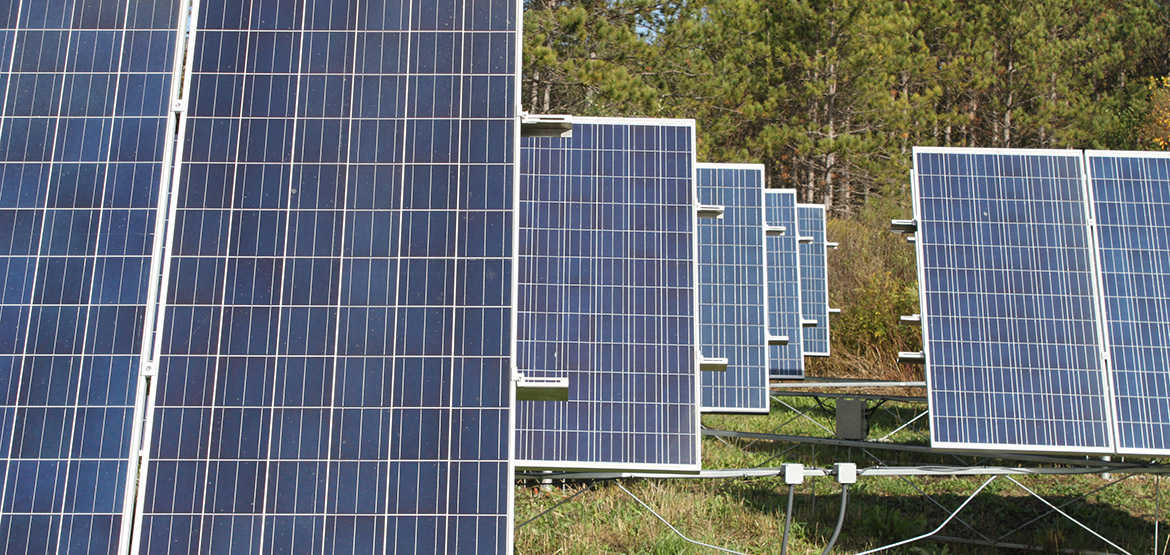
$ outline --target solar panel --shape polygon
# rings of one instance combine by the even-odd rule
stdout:
[[[727,371],[702,372],[701,409],[705,412],[767,413],[769,409],[765,310],[766,296],[764,277],[764,215],[763,211],[764,171],[763,165],[697,164],[697,190],[700,205],[722,206],[724,210],[720,218],[701,218],[698,225],[700,322],[700,344],[703,357],[728,359]]]
[[[511,246],[516,139],[519,3],[512,0],[443,0],[285,3],[258,1],[206,2],[195,26],[181,176],[176,192],[159,375],[151,412],[152,433],[140,499],[140,552],[502,552],[511,550],[510,398]]]
[[[802,302],[802,317],[812,321],[816,324],[803,329],[803,345],[804,355],[826,357],[830,355],[829,307],[828,298],[825,209],[823,205],[797,204],[798,226],[802,240],[799,245],[800,261],[800,291]]]
[[[1112,382],[1117,452],[1131,454],[1164,455],[1170,453],[1170,294],[1170,154],[1156,153],[1087,151],[1085,155],[1098,242],[1107,341]]]
[[[1094,278],[1093,256],[1080,152],[917,148],[914,152],[914,186],[922,318],[933,445],[952,448],[1101,453],[1112,451],[1106,381]]]
[[[765,192],[766,225],[773,228],[784,228],[783,233],[770,234],[766,237],[767,249],[768,311],[769,334],[773,337],[788,339],[785,344],[773,344],[769,346],[768,365],[770,378],[804,378],[804,370],[801,286],[796,208],[796,190],[780,190],[772,189]]]
[[[656,120],[576,118],[571,137],[522,138],[518,259],[517,332],[517,367],[526,376],[568,378],[568,401],[517,401],[516,466],[534,468],[698,470],[700,465],[697,295],[694,122],[690,120]]]
[[[133,482],[132,455],[137,434],[135,408],[138,399],[145,324],[152,318],[152,267],[160,188],[165,181],[171,70],[177,36],[176,2],[49,2],[43,1],[6,2],[0,9],[0,389],[0,403],[0,551],[7,553],[125,552],[127,487]]]

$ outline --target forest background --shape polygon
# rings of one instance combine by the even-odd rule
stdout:
[[[1159,150],[1170,148],[1170,0],[1044,0],[979,2],[959,0],[525,0],[523,106],[531,113],[612,116],[691,118],[697,120],[699,162],[756,162],[766,165],[768,187],[797,189],[800,201],[825,204],[830,212],[829,238],[842,246],[829,256],[831,305],[843,309],[833,324],[833,358],[817,360],[809,369],[812,374],[893,379],[913,377],[916,369],[896,365],[894,352],[921,349],[917,328],[897,326],[898,315],[918,313],[913,250],[888,230],[889,219],[911,217],[908,177],[913,145],[1015,148],[1073,148]]]

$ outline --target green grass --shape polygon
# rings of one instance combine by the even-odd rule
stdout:
[[[711,551],[685,542],[611,482],[516,486],[516,523],[521,523],[588,486],[589,490],[515,532],[517,553],[706,553]],[[693,540],[750,553],[780,553],[787,490],[781,478],[724,480],[625,480],[622,484]],[[836,553],[850,553],[903,540],[934,529],[987,478],[976,476],[957,477],[863,477],[851,490],[845,524]],[[703,447],[704,468],[741,468],[797,462],[816,467],[829,467],[836,462],[856,462],[860,468],[882,465],[1015,465],[1011,462],[950,455],[931,455],[749,440],[704,438]],[[1066,506],[1064,510],[1132,553],[1154,553],[1155,478],[1114,474],[1116,484]],[[973,539],[996,538],[1047,512],[1047,507],[1002,476],[980,493],[940,535]],[[840,486],[831,479],[813,479],[797,487],[789,553],[819,553],[831,535],[839,507]],[[1039,546],[1043,550],[1117,551],[1071,522],[1054,513],[1002,539],[1006,542]],[[796,413],[775,403],[771,414],[750,416],[705,415],[702,422],[709,428],[827,437],[831,435],[803,416],[786,424]],[[1058,506],[1108,483],[1099,474],[1071,476],[1029,476],[1016,479]],[[917,415],[924,407],[890,402],[871,419],[870,439],[880,437]],[[892,553],[986,553],[995,551],[981,546],[936,542],[916,542]],[[786,402],[832,430],[832,400],[820,407],[812,399],[786,398]],[[928,444],[925,418],[891,438],[900,443]],[[1168,495],[1162,495],[1162,542],[1166,543]],[[948,509],[939,508],[924,493]]]

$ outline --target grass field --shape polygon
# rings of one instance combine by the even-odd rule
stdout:
[[[516,553],[701,553],[714,552],[681,539],[613,482],[516,486]],[[624,480],[620,483],[691,539],[729,549],[749,553],[781,553],[787,489],[781,477],[773,478],[710,480]],[[934,529],[988,478],[977,476],[958,477],[863,477],[850,489],[844,528],[834,553],[852,553],[914,537]],[[1025,476],[1017,481],[1067,512],[1123,549],[1133,553],[1167,553],[1166,494],[1159,503],[1161,546],[1154,548],[1155,509],[1159,484],[1154,476],[1115,474],[1108,480],[1097,473],[1073,476]],[[1057,513],[1043,516],[1049,508],[1006,477],[997,477],[938,535],[964,539],[1032,545],[1045,552],[1121,552]],[[1019,466],[1016,462],[947,455],[920,455],[892,451],[705,437],[703,444],[704,468],[772,467],[793,461],[816,467],[831,467],[834,462],[855,462],[859,467],[915,465],[974,465]],[[705,428],[828,437],[833,426],[833,401],[784,397],[790,408],[774,402],[771,414],[752,416],[704,415]],[[797,487],[788,553],[820,553],[830,537],[839,512],[840,486],[831,478],[812,479]],[[869,439],[881,438],[925,409],[923,405],[888,402],[871,417]],[[1017,550],[943,541],[920,541],[889,552],[896,553],[1009,553]],[[928,444],[925,417],[891,438],[899,443]],[[520,524],[578,492],[573,499],[525,525]]]

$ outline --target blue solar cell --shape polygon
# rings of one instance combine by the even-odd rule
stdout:
[[[699,204],[724,206],[722,218],[700,218],[698,228],[699,262],[700,344],[703,357],[728,358],[727,371],[702,372],[701,409],[705,412],[736,412],[767,413],[769,409],[765,312],[766,308],[763,199],[764,187],[764,167],[760,165],[698,164],[697,169]]]
[[[1112,451],[1106,383],[1094,282],[1093,254],[1080,152],[917,148],[914,153],[914,191],[924,344],[926,355],[933,445],[946,447],[1094,453]]]
[[[824,205],[801,204],[797,206],[798,226],[801,237],[806,239],[799,244],[802,310],[803,319],[814,321],[816,325],[803,328],[803,347],[804,355],[826,357],[830,355],[830,329],[827,272],[826,235],[826,223]]]
[[[140,362],[147,350],[144,331],[151,314],[151,269],[164,160],[178,2],[160,1],[128,6],[126,2],[8,2],[0,10],[0,390],[7,393],[0,398],[0,551],[11,553],[124,553],[132,520],[124,517],[130,511],[134,469],[129,465],[137,438],[135,409],[140,390]]]
[[[770,336],[788,338],[787,345],[769,345],[768,365],[770,378],[804,378],[804,369],[801,282],[798,238],[797,199],[795,190],[768,190],[765,195],[766,225],[785,228],[782,235],[771,235],[767,237],[768,319]]]
[[[1170,156],[1165,153],[1109,152],[1089,151],[1085,153],[1097,233],[1109,361],[1114,395],[1113,404],[1117,449],[1120,453],[1158,455],[1170,454],[1170,284]]]
[[[140,496],[140,552],[507,552],[511,548],[510,375],[513,187],[515,172],[519,3],[513,0],[324,2],[288,3],[257,1],[204,3],[194,40],[189,105],[170,257],[159,375],[151,415],[153,428]]]
[[[571,138],[526,138],[522,140],[517,315],[517,370],[531,377],[568,377],[569,401],[518,401],[516,418],[516,459],[519,467],[696,470],[700,466],[697,348],[697,314],[695,238],[694,123],[689,120],[575,119]]]

